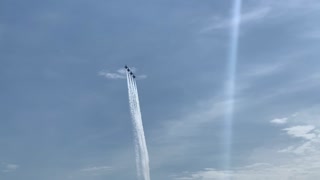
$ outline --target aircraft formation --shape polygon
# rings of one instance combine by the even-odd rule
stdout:
[[[129,72],[132,77],[135,78],[136,77],[127,65],[125,65],[125,69]]]

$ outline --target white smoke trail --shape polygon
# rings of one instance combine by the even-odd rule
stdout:
[[[137,86],[135,81],[133,81],[134,85],[135,94],[137,103],[137,110],[138,120],[139,118],[138,124],[140,131],[142,147],[143,159],[142,164],[144,171],[144,176],[146,180],[148,179],[149,180],[150,178],[149,159],[147,147],[145,138],[143,126],[142,121],[142,117],[140,107],[139,97],[138,95]]]
[[[228,59],[227,72],[227,76],[226,97],[227,102],[226,105],[226,111],[225,132],[224,136],[226,137],[224,150],[226,154],[225,163],[225,170],[229,170],[232,165],[232,148],[233,128],[234,112],[235,104],[236,82],[236,78],[237,72],[236,74],[238,59],[239,34],[240,29],[241,17],[242,0],[234,0],[234,2],[231,13],[232,13],[232,24],[230,34],[230,50]]]
[[[134,92],[132,90],[132,84],[131,79],[129,73],[127,73],[127,81],[128,91],[129,101],[130,111],[132,122],[134,127],[136,127],[137,126],[135,120],[134,122],[135,117],[134,114],[135,114],[134,110],[135,108],[134,99],[133,101],[134,96]],[[137,130],[134,128],[133,132],[134,132],[135,147],[136,161],[136,166],[139,179],[141,176],[141,167],[139,147],[139,143],[138,139],[139,139]]]
[[[135,80],[131,77],[127,71],[127,79],[128,89],[129,99],[130,109],[132,121],[134,127],[135,141],[136,161],[138,177],[143,180],[150,180],[149,159],[144,132],[141,113],[139,100],[137,88]]]

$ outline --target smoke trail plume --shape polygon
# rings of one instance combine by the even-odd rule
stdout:
[[[231,165],[232,153],[232,149],[233,127],[234,112],[235,104],[236,81],[236,74],[238,59],[239,34],[240,29],[241,17],[242,0],[234,0],[232,11],[232,23],[230,34],[230,50],[228,59],[227,74],[227,80],[228,82],[226,88],[226,99],[227,101],[226,106],[226,110],[225,133],[226,143],[224,148],[226,155],[225,161],[225,165],[224,165],[226,170],[230,169]]]
[[[129,101],[131,117],[134,129],[135,146],[136,160],[137,173],[140,180],[150,180],[149,159],[144,132],[141,113],[139,100],[137,86],[135,81],[127,71],[127,81],[128,89]]]

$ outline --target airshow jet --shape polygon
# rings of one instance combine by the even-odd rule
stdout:
[[[125,65],[125,69],[129,72],[132,77],[135,78],[136,77],[127,65]]]
[[[134,76],[133,72],[130,72],[130,75],[134,78],[135,78],[135,74]]]

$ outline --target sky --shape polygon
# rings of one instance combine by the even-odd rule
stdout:
[[[0,0],[0,180],[103,180],[107,179],[128,180],[136,179],[133,133],[128,101],[128,95],[122,67],[126,64],[134,69],[136,74],[145,133],[150,159],[151,180],[247,180],[254,179],[311,180],[320,178],[320,98],[319,94],[320,86],[320,24],[320,2],[316,0],[243,0],[238,24],[233,23],[232,11],[235,1],[183,0],[139,1],[117,0],[65,0],[45,1]],[[230,98],[226,97],[229,78],[228,69],[233,30],[237,24],[239,29],[234,80],[232,122],[227,128],[226,117],[231,117],[227,109],[230,105]],[[224,149],[230,143],[230,152]],[[226,137],[228,129],[233,132]]]

